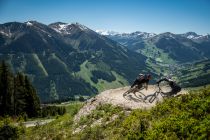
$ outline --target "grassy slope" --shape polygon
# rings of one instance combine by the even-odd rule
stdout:
[[[26,134],[22,135],[21,139],[85,139],[83,140],[90,139],[94,140],[97,139],[108,139],[112,140],[120,139],[118,140],[127,139],[210,139],[210,93],[210,85],[206,88],[191,92],[190,94],[181,96],[177,98],[173,98],[167,99],[162,103],[156,104],[158,105],[150,110],[133,110],[128,116],[123,109],[109,105],[105,105],[97,107],[97,110],[93,111],[92,114],[82,118],[78,124],[82,126],[86,125],[85,130],[79,133],[72,134],[73,130],[75,130],[75,126],[73,126],[73,115],[77,112],[76,110],[82,105],[74,104],[69,106],[67,114],[59,118],[55,121],[44,126],[36,127],[27,129]],[[98,120],[102,120],[99,124],[91,127],[92,124]],[[112,119],[114,115],[119,117]]]
[[[51,138],[57,139],[61,139],[66,138],[67,140],[70,136],[71,137],[73,122],[73,117],[78,111],[82,106],[84,104],[77,102],[73,103],[72,103],[66,106],[67,112],[65,115],[59,117],[54,121],[48,124],[43,126],[39,126],[28,128],[27,128],[25,133],[21,135],[19,139],[29,139],[33,140],[46,139],[53,139]]]
[[[156,47],[155,45],[148,42],[144,44],[146,45],[145,46],[143,50],[141,50],[141,53],[146,56],[155,60],[156,60],[156,61],[161,63],[161,62],[165,64],[174,64],[175,62],[174,60],[169,57],[167,53],[166,53],[162,50]]]
[[[147,57],[146,63],[147,65],[148,70],[149,70],[157,75],[160,75],[154,80],[158,80],[162,75],[169,75],[171,73],[171,69],[170,71],[169,66],[171,67],[172,65],[174,68],[174,64],[178,63],[177,62],[171,58],[169,57],[168,53],[165,53],[162,49],[158,48],[153,44],[149,42],[145,42],[145,47],[144,47],[141,49],[140,49],[136,51],[142,54]]]
[[[87,61],[84,62],[84,63],[80,65],[80,71],[76,73],[76,76],[80,77],[90,84],[95,87],[99,90],[99,92],[103,91],[107,89],[115,88],[123,86],[128,84],[128,82],[121,76],[114,71],[111,71],[111,72],[116,78],[116,80],[111,82],[107,82],[106,80],[99,79],[98,83],[95,84],[91,79],[92,75],[91,71],[96,70],[101,70],[106,71],[106,68],[100,67],[102,68],[100,68],[93,64]]]
[[[37,54],[32,54],[32,56],[36,62],[37,66],[42,70],[45,76],[48,76],[48,74],[42,63],[39,58]]]
[[[184,68],[180,69],[179,82],[182,83],[183,86],[200,86],[205,85],[210,83],[210,79],[208,78],[210,75],[210,60],[203,60],[205,61],[201,61],[190,65],[186,65]]]
[[[210,137],[210,102],[210,87],[197,91],[195,91],[188,95],[184,95],[178,98],[174,98],[168,99],[161,103],[157,104],[157,106],[152,109],[147,111],[143,110],[133,110],[129,116],[121,115],[111,123],[107,125],[99,125],[92,128],[88,127],[82,132],[73,137],[84,139],[120,139],[118,140],[127,139],[188,139],[209,139]]]

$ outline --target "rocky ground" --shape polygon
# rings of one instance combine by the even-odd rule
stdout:
[[[149,109],[154,106],[155,106],[157,102],[159,102],[163,100],[163,98],[160,94],[155,98],[153,102],[149,102],[152,100],[150,100],[153,94],[157,91],[158,91],[158,87],[154,85],[149,85],[148,88],[148,90],[144,89],[139,92],[138,92],[135,94],[131,93],[126,95],[124,93],[131,87],[125,87],[114,89],[107,90],[88,100],[75,117],[74,120],[76,122],[81,118],[79,117],[84,116],[90,114],[92,110],[94,110],[98,105],[103,104],[110,104],[123,107],[126,110],[130,110],[139,108],[144,109]],[[187,90],[182,90],[182,91],[177,94],[177,95],[186,94],[187,92]],[[164,89],[165,91],[170,90],[165,87]]]

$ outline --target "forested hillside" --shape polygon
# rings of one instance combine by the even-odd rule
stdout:
[[[133,81],[136,76],[140,72],[148,71],[145,64],[145,57],[129,50],[118,43],[96,33],[90,29],[78,23],[68,24],[59,22],[48,25],[42,24],[34,21],[22,23],[14,22],[2,24],[0,26],[0,36],[1,40],[0,49],[0,59],[7,62],[15,73],[20,72],[26,73],[36,88],[41,101],[47,101],[64,100],[75,96],[76,95],[94,95],[97,93],[106,89],[124,86]]]
[[[184,87],[195,87],[210,84],[210,60],[208,59],[206,60],[200,61],[193,63],[184,65],[184,67],[179,70],[179,74],[177,74],[179,81],[180,84]]]
[[[175,34],[167,32],[160,34],[154,34],[143,32],[136,32],[129,34],[105,35],[100,35],[87,27],[78,23],[67,24],[67,23],[58,22],[47,25],[34,21],[29,21],[24,23],[14,22],[6,23],[0,25],[0,60],[4,60],[11,66],[11,70],[15,73],[21,72],[26,74],[33,83],[42,102],[64,101],[68,99],[74,98],[79,95],[86,96],[92,96],[107,89],[122,87],[131,84],[139,73],[151,73],[153,77],[151,84],[163,76],[173,74],[173,77],[183,78],[178,81],[186,83],[187,75],[177,75],[183,72],[180,68],[187,69],[188,64],[207,59],[209,50],[209,35],[203,36],[191,32],[183,34]],[[185,86],[192,86],[189,84],[182,84]],[[204,71],[209,68],[207,66]]]

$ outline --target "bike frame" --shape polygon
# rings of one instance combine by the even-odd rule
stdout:
[[[157,91],[152,95],[150,96],[152,96],[149,100],[150,103],[152,103],[156,98],[159,94],[163,97],[164,97],[164,95],[158,83],[157,88],[158,86],[158,91]]]

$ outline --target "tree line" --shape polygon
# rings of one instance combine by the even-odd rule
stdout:
[[[33,117],[38,116],[38,113],[40,109],[40,102],[35,89],[30,82],[27,76],[26,76],[21,73],[13,74],[10,69],[8,65],[6,65],[5,61],[2,61],[0,65],[0,114],[2,116],[8,115],[11,116],[17,116],[26,113],[29,117]]]
[[[34,88],[29,79],[27,76],[21,73],[17,73],[17,74],[12,73],[10,67],[4,62],[6,61],[2,61],[0,64],[0,116],[25,116],[25,114],[29,117],[37,117],[50,116],[59,115],[63,115],[66,111],[67,110],[63,107],[59,107],[53,106],[55,107],[46,108],[40,107],[40,101],[35,88]]]

